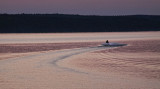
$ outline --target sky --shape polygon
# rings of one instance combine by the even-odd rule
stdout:
[[[65,14],[71,14],[90,15],[145,15],[160,15],[160,0],[0,0],[0,13],[16,14],[25,13],[45,13],[52,14],[56,13]]]

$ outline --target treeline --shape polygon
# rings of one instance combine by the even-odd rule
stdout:
[[[36,33],[55,32],[113,32],[132,31],[160,31],[160,16],[148,15],[136,15],[116,16],[92,16],[76,15],[56,14],[0,14],[0,33]]]

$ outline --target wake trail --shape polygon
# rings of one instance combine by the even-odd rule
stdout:
[[[55,66],[62,69],[72,72],[75,72],[89,74],[84,72],[83,72],[73,69],[65,67],[58,65],[57,66],[58,62],[59,62],[68,58],[74,56],[84,53],[93,51],[97,50],[104,49],[103,47],[90,47],[86,48],[80,48],[68,50],[62,52],[61,51],[62,55],[56,58],[54,58],[54,59],[51,63]],[[65,53],[67,54],[62,54]]]
[[[71,72],[75,72],[82,73],[82,72],[72,69],[57,65],[58,62],[62,60],[66,60],[64,59],[68,58],[72,56],[75,56],[79,54],[93,51],[98,50],[100,50],[105,48],[107,47],[83,47],[85,48],[80,48],[68,49],[53,51],[44,52],[44,53],[33,54],[26,56],[15,58],[10,58],[5,60],[1,60],[0,63],[0,72],[2,72],[5,70],[3,69],[8,70],[10,69],[6,69],[9,67],[4,68],[6,64],[6,67],[8,64],[8,66],[13,64],[24,63],[29,63],[28,67],[31,63],[33,65],[31,69],[30,70],[37,68],[42,68],[47,66],[54,67],[67,71]],[[15,65],[20,67],[20,68],[24,65]]]

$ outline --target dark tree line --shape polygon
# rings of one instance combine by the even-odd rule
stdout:
[[[160,16],[150,15],[136,15],[116,16],[93,16],[75,15],[55,14],[0,14],[0,33],[35,33],[54,32],[113,32],[132,31],[160,31]]]

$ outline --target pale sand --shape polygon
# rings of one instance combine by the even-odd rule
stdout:
[[[113,39],[114,42],[127,43],[128,46],[118,48],[110,49],[104,47],[98,48],[100,47],[86,47],[89,46],[95,46],[102,41],[93,40],[94,45],[87,45],[82,43],[81,45],[75,47],[75,43],[72,44],[73,47],[64,48],[66,47],[60,47],[63,43],[59,46],[54,47],[53,44],[38,44],[38,47],[29,47],[25,44],[20,44],[15,42],[11,42],[11,44],[6,45],[7,42],[1,43],[3,45],[4,43],[7,48],[14,45],[14,48],[9,48],[10,51],[1,51],[1,58],[6,60],[0,60],[0,89],[160,89],[160,64],[159,47],[160,41],[157,34],[159,34],[160,32],[151,32],[139,33],[135,33],[141,35],[138,39],[136,34],[134,38],[133,33],[129,33],[127,35],[132,34],[132,40],[128,41],[128,38],[119,40],[118,38]],[[120,36],[127,34],[125,33],[106,33],[122,37]],[[21,45],[22,47],[16,49],[21,49],[22,53],[20,53],[20,50],[12,50],[17,46]],[[26,51],[22,50],[26,46],[29,50]],[[135,39],[137,39],[139,47],[134,45],[137,45]],[[46,46],[42,49],[38,49],[44,45]],[[33,46],[33,44],[27,43],[28,45]],[[106,34],[105,32],[100,34]],[[71,34],[66,36],[72,36]],[[72,35],[76,37],[78,35]],[[153,43],[159,43],[154,45]],[[146,46],[142,46],[143,43]],[[82,46],[87,48],[81,48]],[[40,50],[42,52],[36,52]],[[5,54],[10,54],[8,56]],[[42,34],[46,36],[48,35]],[[49,46],[49,48],[46,47]]]

